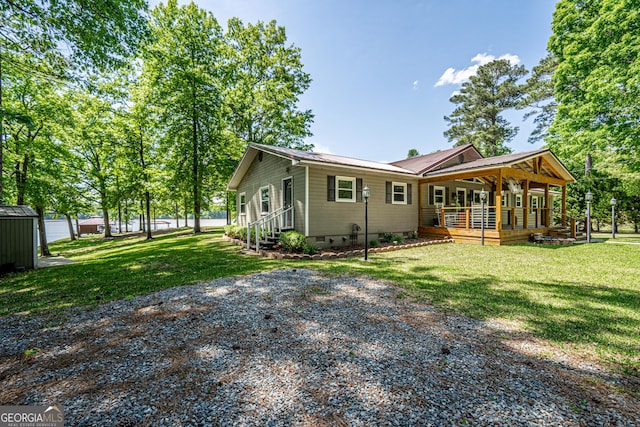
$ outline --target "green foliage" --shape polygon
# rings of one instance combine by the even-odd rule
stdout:
[[[404,238],[400,235],[399,235],[392,233],[388,232],[383,234],[383,241],[390,243],[396,242],[400,244],[404,242]]]
[[[369,245],[371,248],[378,247],[380,243],[379,242],[379,241],[374,239],[369,242]]]
[[[420,154],[418,150],[414,148],[413,148],[408,151],[407,158],[408,159],[420,156]]]
[[[592,154],[595,164],[607,162],[612,154],[617,157],[616,169],[620,172],[640,172],[640,111],[637,107],[637,101],[640,97],[640,33],[638,26],[640,11],[636,2],[624,0],[577,1],[573,0],[562,0],[557,3],[552,24],[553,33],[549,41],[549,49],[558,59],[558,66],[553,78],[556,100],[558,104],[557,116],[550,131],[549,146],[565,160],[576,156],[583,160],[587,154]]]
[[[552,77],[557,67],[557,59],[554,55],[550,54],[540,60],[538,65],[534,66],[531,75],[522,87],[524,95],[518,104],[516,108],[531,108],[525,115],[523,119],[526,120],[530,117],[534,117],[533,123],[536,125],[528,139],[529,143],[535,143],[547,140],[549,135],[549,129],[555,118],[557,106],[554,96],[554,89]]]
[[[303,252],[304,254],[313,255],[317,253],[318,252],[318,248],[314,245],[306,242],[303,248]]]
[[[472,143],[484,156],[489,157],[505,154],[511,151],[506,145],[515,137],[519,127],[511,126],[501,113],[516,106],[522,95],[518,80],[527,74],[527,70],[523,66],[513,65],[506,59],[492,61],[479,67],[476,75],[470,77],[469,81],[463,83],[459,93],[452,96],[449,100],[457,106],[450,116],[446,116],[444,120],[448,123],[449,129],[443,133],[449,140],[457,145]]]
[[[307,244],[306,237],[302,234],[295,231],[288,231],[281,234],[279,241],[281,245],[286,251],[291,252],[302,252]]]
[[[226,235],[232,238],[241,240],[246,241],[247,239],[247,227],[239,225],[227,225],[223,227]],[[252,238],[255,234],[252,229]]]
[[[414,240],[418,238],[418,234],[417,231],[414,230],[409,233],[409,238]]]

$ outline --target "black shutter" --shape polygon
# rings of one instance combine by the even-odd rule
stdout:
[[[489,192],[489,198],[488,196],[489,202],[489,206],[493,206],[494,204],[494,194],[493,192]]]
[[[434,187],[433,185],[429,185],[429,205],[433,206],[434,204]]]
[[[407,186],[407,204],[412,204],[412,184],[408,183]]]
[[[388,181],[386,183],[386,202],[387,204],[391,204],[392,202],[392,183]]]
[[[335,176],[327,176],[327,201],[335,201]]]
[[[444,191],[445,193],[445,206],[449,206],[450,204],[450,197],[448,187],[445,187]]]
[[[360,178],[356,178],[356,202],[362,202],[363,198],[362,194],[363,186],[363,180]]]

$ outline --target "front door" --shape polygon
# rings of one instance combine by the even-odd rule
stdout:
[[[293,202],[293,180],[292,176],[287,178],[283,179],[282,184],[283,189],[282,194],[282,206],[285,211],[283,217],[283,221],[282,228],[286,229],[294,227],[293,216],[293,209],[291,209]]]

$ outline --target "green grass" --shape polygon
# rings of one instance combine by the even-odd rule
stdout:
[[[640,360],[640,245],[600,243],[565,246],[520,245],[500,247],[458,244],[445,244],[371,255],[368,263],[355,259],[331,261],[278,261],[238,254],[239,248],[221,239],[221,228],[195,236],[185,230],[173,232],[147,241],[139,239],[85,239],[75,242],[57,242],[51,245],[52,251],[76,260],[73,264],[8,276],[0,279],[0,315],[24,312],[54,316],[63,313],[65,308],[91,306],[110,300],[126,298],[173,286],[187,285],[226,276],[242,275],[283,267],[309,267],[331,274],[367,275],[392,281],[403,288],[397,295],[431,302],[442,310],[464,314],[479,319],[495,319],[513,326],[517,333],[531,334],[567,351],[610,364],[612,368],[638,377]],[[632,237],[621,237],[615,241],[640,241]]]

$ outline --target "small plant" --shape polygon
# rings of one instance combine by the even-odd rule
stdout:
[[[414,240],[418,238],[418,234],[417,231],[414,230],[409,233],[409,238]]]
[[[37,354],[39,351],[39,349],[28,349],[24,351],[24,355],[27,357]]]
[[[383,241],[388,243],[392,243],[393,241],[394,234],[389,232],[387,232],[383,234]]]
[[[307,244],[305,236],[295,231],[289,231],[281,234],[279,241],[283,249],[289,252],[302,252]]]
[[[239,225],[226,225],[224,228],[225,234],[230,237],[235,239],[246,240],[247,236],[247,227]],[[253,238],[253,233],[252,236]]]
[[[380,246],[379,245],[379,241],[374,239],[369,242],[369,246],[372,248]]]
[[[404,238],[400,235],[393,234],[391,240],[389,241],[395,243],[400,244],[404,243]]]
[[[306,243],[303,248],[303,252],[304,254],[313,255],[317,253],[317,248],[315,245]]]

